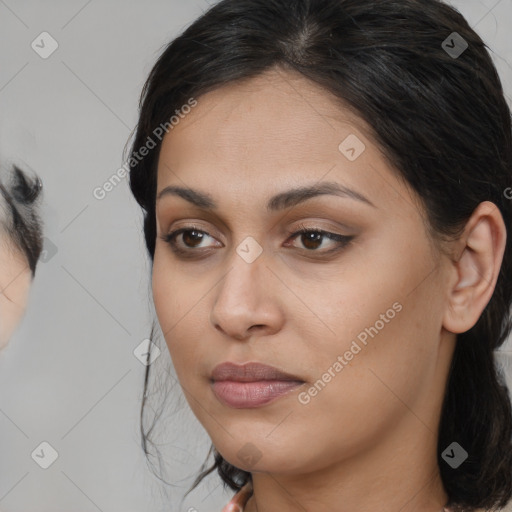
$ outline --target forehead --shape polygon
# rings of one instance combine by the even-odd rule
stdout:
[[[286,188],[328,180],[365,191],[365,195],[385,197],[383,187],[388,186],[389,201],[395,201],[401,185],[397,182],[389,189],[389,183],[397,180],[378,148],[372,141],[370,127],[327,91],[299,74],[277,70],[272,70],[249,80],[224,86],[197,98],[198,104],[190,113],[183,115],[179,122],[165,137],[161,148],[158,171],[158,190],[172,184],[210,190],[218,197],[228,194],[250,200],[248,196],[266,198],[272,193]],[[353,161],[343,152],[345,140],[356,141],[360,155]]]
[[[268,163],[269,158],[279,159],[276,165],[284,158],[297,162],[308,156],[313,158],[326,150],[332,155],[337,155],[341,135],[354,131],[348,111],[344,113],[328,93],[315,84],[295,73],[280,71],[270,71],[241,83],[231,83],[198,98],[198,104],[190,114],[184,117],[164,139],[163,150],[170,149],[174,155],[195,159],[208,153],[223,159],[244,160],[251,156],[251,162],[257,164],[259,160]],[[186,151],[199,146],[205,151],[188,155]],[[322,145],[318,152],[311,152],[312,146]]]

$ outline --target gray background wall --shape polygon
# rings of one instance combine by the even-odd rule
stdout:
[[[141,230],[141,216],[124,180],[101,201],[92,195],[122,164],[122,150],[136,122],[137,102],[142,83],[163,46],[208,7],[206,0],[132,2],[90,0],[0,1],[0,154],[3,160],[36,170],[43,179],[45,192],[43,212],[48,253],[38,269],[24,322],[0,358],[0,509],[6,512],[112,511],[135,512],[196,508],[199,512],[218,512],[233,494],[224,492],[215,474],[180,504],[209,448],[208,438],[186,406],[182,396],[176,396],[161,427],[167,455],[167,477],[176,485],[167,492],[148,469],[140,446],[138,418],[144,368],[132,352],[150,333],[149,276]],[[490,46],[512,105],[512,0],[458,0],[453,2]],[[58,453],[58,459],[45,471],[30,456],[42,442],[48,442]],[[48,59],[42,59],[30,45],[45,30],[60,46]],[[169,355],[164,351],[158,361],[167,362]],[[45,39],[45,49],[50,48],[50,39]]]

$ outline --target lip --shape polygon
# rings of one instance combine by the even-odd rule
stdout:
[[[212,371],[211,378],[214,381],[223,381],[227,380],[239,382],[276,381],[297,381],[304,382],[300,377],[281,371],[274,367],[256,362],[249,362],[242,365],[230,362],[225,362],[216,366]]]
[[[241,365],[229,362],[225,362],[215,367],[211,375],[211,384],[213,392],[220,402],[234,408],[252,408],[259,407],[274,401],[301,386],[304,382],[300,377],[281,371],[274,367],[255,362],[248,363]]]

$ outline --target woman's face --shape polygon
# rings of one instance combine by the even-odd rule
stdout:
[[[0,350],[6,346],[11,336],[22,317],[27,303],[29,290],[32,278],[31,272],[27,262],[18,250],[13,248],[8,236],[0,230]]]
[[[157,237],[152,280],[157,315],[188,403],[223,457],[240,469],[293,474],[328,467],[381,444],[383,459],[401,448],[405,436],[422,437],[417,451],[436,458],[436,422],[455,336],[443,329],[443,313],[446,307],[447,262],[428,237],[417,197],[403,184],[370,138],[363,122],[335,103],[322,89],[296,74],[269,72],[242,84],[230,85],[198,98],[198,105],[165,137],[159,158],[157,198],[168,186],[194,190],[184,198],[167,189],[156,202]],[[212,382],[213,368],[226,361],[238,364],[258,362],[295,376],[300,382],[246,383]],[[319,187],[328,182],[342,192],[292,194],[302,187]],[[174,247],[162,238],[178,229],[190,230],[174,237]],[[318,235],[318,230],[335,234],[339,239]],[[291,236],[305,226],[311,233]],[[199,198],[206,195],[214,206]]]

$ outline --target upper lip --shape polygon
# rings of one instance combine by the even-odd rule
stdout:
[[[274,367],[256,362],[250,362],[242,365],[230,362],[224,362],[215,367],[211,375],[212,381],[226,381],[224,380],[243,382],[251,382],[267,380],[294,381],[305,382],[298,377],[281,371]]]

